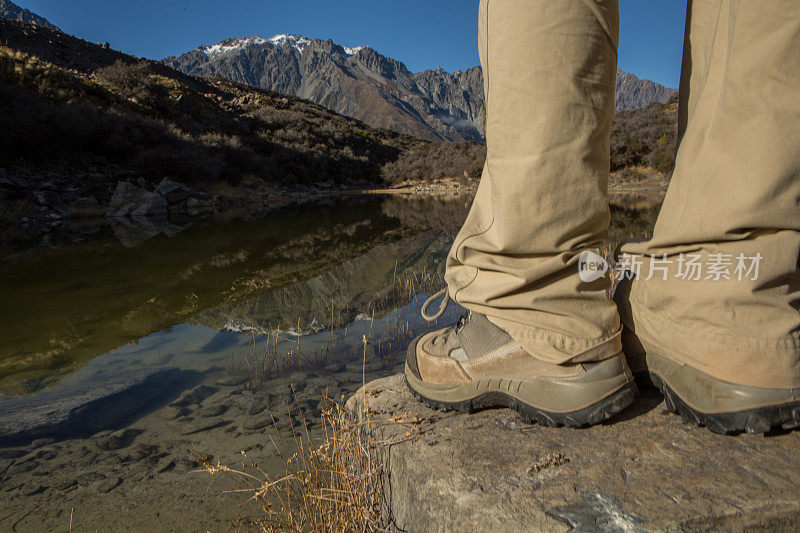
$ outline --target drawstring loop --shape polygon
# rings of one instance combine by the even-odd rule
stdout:
[[[444,288],[427,299],[421,307],[420,312],[423,318],[428,322],[432,322],[443,316],[450,302],[450,298],[447,287]],[[428,315],[427,311],[431,304],[437,300],[442,297],[442,301],[437,312],[432,315]]]

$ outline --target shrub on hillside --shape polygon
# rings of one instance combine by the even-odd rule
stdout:
[[[656,103],[642,109],[621,112],[616,115],[612,128],[611,139],[611,170],[615,171],[631,167],[649,168],[667,175],[671,174],[673,168],[677,134],[677,95],[666,104]],[[410,179],[432,179],[462,176],[465,172],[472,178],[480,177],[486,154],[485,144],[474,142],[458,143],[421,143],[406,150],[393,162],[384,165],[381,174],[385,181],[394,184]]]
[[[642,109],[618,112],[612,125],[611,142],[611,171],[635,166],[648,167],[665,174],[671,174],[674,164],[677,135],[677,94],[666,104],[655,103]]]
[[[130,64],[118,59],[112,65],[98,69],[95,73],[95,77],[99,82],[111,85],[127,91],[132,91],[143,87],[147,87],[150,83],[150,76],[152,69],[149,63],[145,61],[141,61],[137,63]]]
[[[425,143],[421,143],[402,152],[396,160],[383,166],[381,173],[382,179],[391,184],[395,184],[411,179],[426,179],[459,178],[466,174],[471,178],[479,178],[486,156],[486,144],[470,141],[469,142]]]

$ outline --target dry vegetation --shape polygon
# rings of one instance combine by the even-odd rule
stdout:
[[[677,136],[677,116],[678,98],[677,93],[665,104],[655,103],[641,109],[618,112],[612,125],[611,142],[611,172],[632,169],[631,178],[642,172],[635,169],[647,168],[669,176],[673,170]]]
[[[612,125],[611,140],[611,170],[623,180],[634,181],[645,179],[655,174],[670,175],[673,169],[677,135],[677,94],[666,104],[655,103],[641,109],[618,112]],[[431,179],[457,176],[471,178],[479,178],[486,156],[485,143],[465,142],[463,143],[421,144],[408,149],[401,153],[397,160],[384,166],[381,173],[387,181],[396,182],[406,176],[421,176]]]
[[[244,181],[283,184],[329,180],[342,183],[379,181],[382,165],[395,159],[404,146],[417,141],[387,132],[367,129],[360,122],[342,117],[304,101],[237,85],[220,79],[194,80],[191,86],[177,77],[164,76],[151,62],[127,64],[120,61],[87,75],[67,71],[37,58],[4,47],[0,49],[0,100],[4,107],[0,120],[0,154],[7,164],[34,167],[65,165],[79,169],[98,159],[110,166],[148,176],[172,176],[193,186],[217,182],[238,184]]]
[[[392,183],[412,179],[474,175],[481,148],[474,143],[439,145],[393,132],[371,128],[357,120],[345,117],[305,100],[230,82],[224,79],[190,77],[160,63],[134,58],[57,32],[0,19],[7,46],[0,47],[0,152],[5,167],[25,168],[33,172],[57,169],[65,173],[98,165],[106,173],[133,173],[156,181],[167,175],[198,189],[221,183],[286,185],[330,181],[353,186]],[[117,181],[119,176],[94,176],[90,179]]]
[[[468,178],[479,178],[482,170],[486,155],[485,144],[476,142],[463,142],[459,143],[448,142],[440,144],[430,143],[421,143],[402,152],[396,160],[385,165],[380,172],[386,182],[395,183],[411,178],[438,179],[451,177]]]
[[[274,424],[274,434],[270,436],[272,445],[285,464],[285,470],[277,474],[267,472],[243,452],[241,465],[232,467],[200,457],[195,457],[209,474],[227,476],[239,487],[229,492],[247,495],[262,507],[262,516],[255,518],[241,518],[234,526],[250,526],[266,532],[281,531],[312,532],[362,532],[385,531],[386,522],[384,456],[390,446],[416,437],[421,433],[420,425],[423,421],[418,415],[400,414],[378,419],[365,405],[353,405],[351,410],[344,409],[344,397],[338,403],[327,399],[329,407],[323,410],[321,438],[312,438],[305,416],[283,432]],[[397,437],[385,441],[379,437],[382,427],[400,424],[406,430]]]

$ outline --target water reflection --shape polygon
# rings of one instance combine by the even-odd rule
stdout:
[[[419,290],[442,279],[445,256],[451,240],[466,216],[472,198],[463,196],[451,198],[383,197],[353,197],[263,212],[231,213],[189,223],[185,220],[135,226],[114,221],[108,226],[78,228],[79,242],[63,242],[57,247],[34,246],[8,252],[0,264],[0,290],[4,300],[0,312],[0,392],[7,395],[34,392],[52,384],[95,357],[168,328],[185,323],[204,325],[217,331],[311,333],[329,326],[343,326],[362,313],[387,313],[397,302],[390,299],[390,288],[399,280],[417,280]],[[612,204],[612,241],[647,234],[657,216],[658,202],[643,197]]]
[[[342,200],[288,208],[275,212],[242,214],[220,219],[209,219],[168,235],[163,231],[131,247],[130,235],[116,241],[105,228],[90,240],[51,248],[37,248],[8,255],[2,263],[0,290],[4,297],[0,315],[0,389],[6,394],[25,393],[51,384],[96,356],[180,323],[197,322],[221,330],[248,328],[275,328],[306,327],[315,317],[322,326],[334,316],[339,324],[366,310],[367,302],[384,296],[393,276],[440,276],[448,241],[446,232],[430,232],[430,227],[442,227],[419,216],[412,227],[389,212],[409,212],[412,206],[404,202],[401,209],[391,206],[398,199],[348,198]],[[449,209],[455,219],[465,216],[467,201],[454,200],[463,210]]]

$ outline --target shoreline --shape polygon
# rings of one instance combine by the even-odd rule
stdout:
[[[231,209],[257,206],[273,209],[293,204],[344,196],[383,195],[413,196],[472,195],[477,191],[478,180],[471,179],[465,183],[461,180],[447,178],[434,180],[410,180],[391,187],[378,185],[349,188],[340,188],[329,182],[317,182],[312,185],[273,191],[257,190],[241,187],[231,191],[219,192],[191,191],[186,188],[186,197],[178,202],[168,205],[166,215],[186,215],[190,217],[209,214],[217,214]],[[4,192],[8,211],[0,221],[0,227],[13,228],[33,227],[45,231],[55,228],[66,222],[93,222],[110,218],[126,218],[130,215],[116,217],[109,214],[109,202],[103,202],[93,197],[83,197],[64,202],[48,201],[47,197],[66,197],[67,186],[56,186],[50,181],[22,184],[22,180],[12,181],[0,174],[0,193]],[[631,197],[639,196],[663,199],[669,180],[661,175],[653,179],[619,180],[612,174],[608,187],[608,195],[611,202]],[[154,193],[143,186],[141,178],[134,186],[148,193]],[[130,182],[120,180],[117,185]],[[143,218],[153,218],[152,214]]]
[[[61,175],[61,179],[45,174],[23,180],[11,178],[0,168],[0,247],[11,250],[40,242],[73,242],[108,226],[127,236],[164,231],[169,233],[196,223],[245,214],[274,212],[290,206],[358,197],[390,197],[412,199],[464,199],[471,202],[479,183],[479,179],[449,178],[430,180],[407,180],[392,186],[360,183],[356,188],[323,181],[282,189],[221,188],[210,192],[208,186],[195,190],[166,178],[156,186],[140,178],[117,181],[113,189],[108,185],[103,196],[98,193],[93,197],[77,196]],[[657,209],[664,198],[670,177],[639,168],[610,173],[608,185],[609,206],[624,210]],[[9,189],[9,183],[17,183],[16,189]],[[158,213],[152,206],[161,203]],[[452,230],[458,232],[460,225]],[[19,188],[24,180],[24,189]]]

